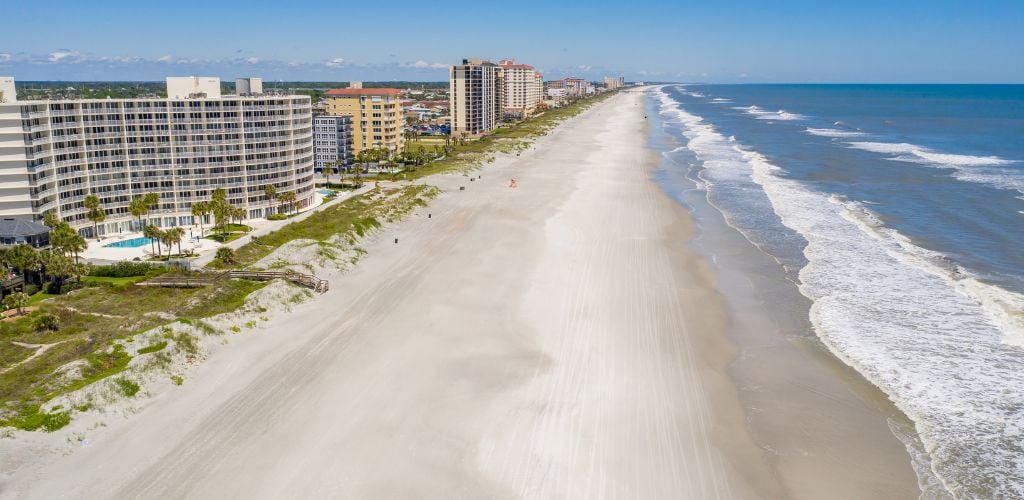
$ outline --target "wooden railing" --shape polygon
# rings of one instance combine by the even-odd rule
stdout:
[[[275,279],[282,279],[313,290],[318,293],[323,293],[329,291],[329,282],[316,276],[286,271],[258,271],[232,270],[219,273],[208,273],[185,276],[158,276],[136,284],[140,286],[150,286],[184,288],[193,288],[207,286],[219,280],[235,278],[257,281],[267,281]]]
[[[264,281],[276,279],[284,279],[296,284],[307,287],[319,293],[323,293],[329,290],[329,282],[312,275],[305,274],[287,271],[258,271],[232,270],[225,273],[231,278],[238,278],[259,281]]]

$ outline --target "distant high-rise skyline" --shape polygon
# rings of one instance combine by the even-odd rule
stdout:
[[[493,27],[511,19],[494,4],[495,23],[474,22],[488,11],[477,2],[457,0],[438,7],[401,0],[387,4],[397,19],[395,28],[382,37],[376,23],[340,22],[344,17],[361,18],[374,15],[376,5],[364,3],[340,4],[317,0],[271,6],[183,1],[170,4],[114,0],[98,5],[67,0],[31,2],[17,0],[4,7],[5,27],[0,46],[0,74],[23,80],[161,80],[168,75],[210,74],[228,78],[251,74],[263,75],[269,85],[278,80],[295,81],[397,80],[446,81],[448,66],[467,56],[528,60],[549,79],[574,75],[597,81],[607,74],[624,75],[627,80],[736,82],[1024,82],[1024,66],[1016,59],[1024,41],[1024,3],[1004,0],[973,4],[946,0],[890,2],[871,0],[853,3],[794,0],[775,2],[740,0],[733,3],[643,0],[626,5],[601,0],[584,4],[522,0],[515,11],[526,16],[516,27],[516,37],[502,36]]]

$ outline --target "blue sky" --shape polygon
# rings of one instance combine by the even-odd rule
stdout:
[[[624,75],[629,80],[727,82],[1024,82],[1024,1],[879,1],[681,1],[579,2],[556,1],[480,2],[453,0],[443,2],[367,1],[218,2],[68,1],[8,0],[0,33],[0,74],[26,80],[159,80],[168,75],[262,76],[265,81],[447,80],[447,65],[466,57],[514,58],[540,68],[547,77]],[[350,19],[368,17],[395,21],[359,26]]]

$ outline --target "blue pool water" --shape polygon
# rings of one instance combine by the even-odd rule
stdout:
[[[322,195],[327,196],[336,194],[336,191],[323,189],[325,190],[318,190],[318,193]]]
[[[135,248],[150,244],[153,240],[151,238],[143,237],[134,238],[120,241],[104,245],[104,247],[121,248]]]

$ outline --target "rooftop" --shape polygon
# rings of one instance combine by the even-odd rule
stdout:
[[[0,236],[12,237],[25,236],[32,236],[47,233],[51,230],[45,225],[29,220],[9,218],[4,218],[0,220]]]
[[[397,96],[401,94],[401,89],[391,88],[345,88],[341,89],[332,89],[324,93],[327,96]]]

